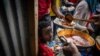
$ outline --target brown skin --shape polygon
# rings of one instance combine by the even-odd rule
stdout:
[[[51,40],[52,32],[47,31],[52,29],[51,28],[49,25],[48,27],[44,28],[42,32],[42,35],[44,39],[46,42]]]
[[[70,42],[68,46],[64,46],[63,49],[65,52],[66,53],[68,51],[70,51],[72,55],[73,56],[81,56],[81,55],[76,46],[73,42]]]
[[[72,54],[73,55],[80,56],[80,54],[76,46],[76,45],[71,42],[71,44],[70,42],[68,46],[64,45],[66,46],[63,46],[63,50],[66,50],[71,52]],[[51,40],[52,32],[50,32],[51,28],[50,26],[47,27],[42,29],[42,36],[45,41],[45,43]]]
[[[97,25],[95,26],[100,28],[100,15],[95,15],[97,16],[93,16],[93,20],[95,25]]]
[[[56,15],[58,17],[62,19],[66,17],[60,12],[59,7],[57,7],[56,2],[58,0],[51,0],[51,7],[53,11]]]

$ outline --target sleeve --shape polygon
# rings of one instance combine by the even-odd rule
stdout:
[[[84,2],[86,1],[81,1],[83,2],[80,2],[77,6],[75,10],[74,17],[74,18],[83,19],[85,18],[86,14],[85,13],[88,7],[86,3]]]

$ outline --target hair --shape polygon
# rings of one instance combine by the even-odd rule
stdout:
[[[42,37],[42,30],[47,27],[51,25],[51,23],[47,21],[40,21],[38,27],[38,36],[41,37]]]

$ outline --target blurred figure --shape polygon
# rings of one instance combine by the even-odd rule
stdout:
[[[39,21],[43,21],[43,20],[47,21],[51,21],[50,14],[49,16],[50,10],[50,5],[52,10],[56,15],[57,16],[61,18],[64,18],[64,15],[61,13],[56,5],[56,0],[38,0],[38,6],[39,4],[38,8],[39,10],[38,11],[39,17]]]
[[[93,15],[92,20],[93,18],[94,23],[92,23],[92,26],[94,30],[94,33],[91,35],[95,35],[93,36],[94,38],[98,35],[100,35],[100,30],[99,32],[100,28],[100,5],[99,3],[96,7],[96,15]],[[100,2],[100,1],[99,0],[99,2]]]
[[[47,42],[51,40],[51,35],[52,37],[51,32],[51,30],[50,23],[46,21],[47,22],[44,21],[42,22],[40,22],[39,25],[39,31],[38,29],[39,33],[38,31],[39,35],[38,38],[39,36],[39,41],[38,44],[39,42],[38,46],[39,50],[38,56],[55,56],[53,52],[53,50],[48,47]]]
[[[98,0],[81,0],[77,6],[76,7],[75,13],[74,14],[74,18],[83,19],[90,19],[90,21],[92,16],[96,11],[96,5],[98,4]],[[83,26],[85,26],[92,31],[94,31],[90,23],[88,22],[76,21],[76,23],[78,23]]]
[[[75,7],[74,8],[74,3],[64,0],[61,0],[62,5],[60,9],[61,11],[64,15],[69,14],[67,13],[73,14]]]
[[[94,38],[99,35],[100,35],[100,13],[99,15],[95,15],[93,16],[94,24],[93,22],[94,34],[93,33],[94,37],[93,35]]]
[[[93,36],[96,42],[96,44],[93,49],[93,55],[96,56],[100,55],[100,0],[99,3],[96,7],[96,15],[93,15],[92,20],[93,18],[94,23],[93,21],[92,26],[94,30],[94,32],[92,34],[92,38]]]
[[[96,42],[96,44],[93,49],[93,55],[96,56],[100,55],[100,13],[99,15],[95,15],[93,16],[94,24],[93,22],[94,27],[94,31],[95,30],[92,35],[93,35],[94,38]]]
[[[38,38],[39,36],[39,44],[38,48],[39,48],[38,56],[55,56],[55,54],[53,50],[48,47],[47,42],[51,40],[51,36],[52,36],[50,23],[46,21],[43,21],[39,23],[39,31],[38,29],[39,33],[38,31],[39,35]],[[63,47],[60,47],[60,49],[67,50],[71,52],[72,54],[72,56],[80,56],[80,54],[77,48],[73,43],[69,43],[69,45],[68,46],[64,45]],[[59,46],[57,49],[59,50]]]

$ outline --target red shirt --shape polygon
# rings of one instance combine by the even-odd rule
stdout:
[[[68,1],[73,3],[77,3],[78,0],[68,0]]]
[[[51,0],[38,0],[38,8],[39,6],[38,10],[39,20],[40,20],[42,16],[48,13],[48,9],[50,8]]]
[[[54,56],[53,50],[48,47],[47,44],[41,43],[39,40],[39,56]]]

